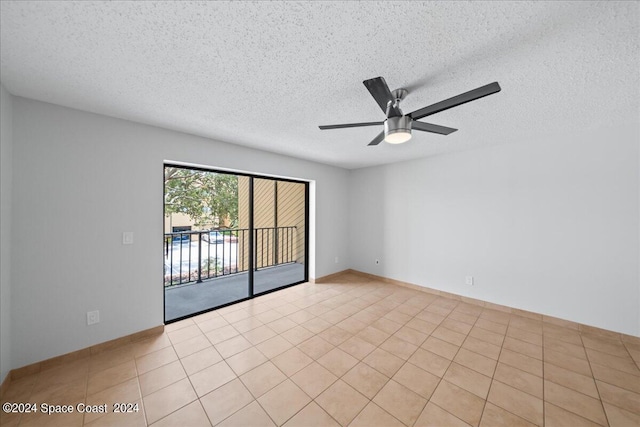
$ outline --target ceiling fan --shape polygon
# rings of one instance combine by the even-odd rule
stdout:
[[[411,139],[411,133],[412,129],[438,134],[447,135],[458,129],[417,121],[420,119],[431,115],[498,92],[502,89],[498,83],[494,82],[417,110],[405,115],[399,105],[409,92],[402,88],[390,91],[383,77],[378,77],[362,81],[387,117],[385,121],[328,125],[318,126],[321,130],[342,128],[384,125],[384,129],[367,145],[371,146],[380,144],[383,140],[392,144],[398,144],[403,143]]]

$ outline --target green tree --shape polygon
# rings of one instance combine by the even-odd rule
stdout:
[[[209,223],[219,223],[226,218],[230,219],[232,226],[237,225],[238,211],[238,179],[235,175],[187,169],[177,167],[165,166],[164,171],[165,193],[165,216],[175,213],[182,213],[187,215],[198,225]]]

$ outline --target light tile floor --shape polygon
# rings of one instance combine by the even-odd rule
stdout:
[[[546,323],[538,317],[507,313],[347,274],[329,284],[304,284],[166,326],[165,333],[12,382],[2,401],[60,405],[108,405],[109,413],[31,414],[2,414],[1,426],[83,425],[92,426],[335,426],[636,426],[640,425],[640,339],[612,334],[582,333],[565,322]],[[112,403],[137,403],[138,413],[112,413]]]

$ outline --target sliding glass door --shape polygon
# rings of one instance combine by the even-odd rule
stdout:
[[[164,290],[165,322],[171,322],[267,292],[308,280],[307,256],[308,183],[169,165],[164,166]]]
[[[248,264],[244,263],[245,246],[250,237],[249,230],[238,227],[238,211],[240,206],[247,205],[249,180],[238,175],[166,165],[164,173],[164,290],[165,323],[206,311],[212,308],[243,300],[251,296],[249,285]]]
[[[270,179],[254,178],[253,206],[254,204],[254,251],[255,255],[254,268],[254,294],[266,292],[295,283],[305,282],[306,274],[306,198],[306,184],[302,183]]]

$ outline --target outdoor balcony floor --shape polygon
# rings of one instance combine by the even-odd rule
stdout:
[[[170,321],[236,301],[248,297],[248,272],[243,272],[217,278],[204,280],[200,283],[192,283],[173,287],[165,289],[165,322]],[[254,272],[254,293],[258,294],[304,280],[304,264],[291,263],[258,270]]]

